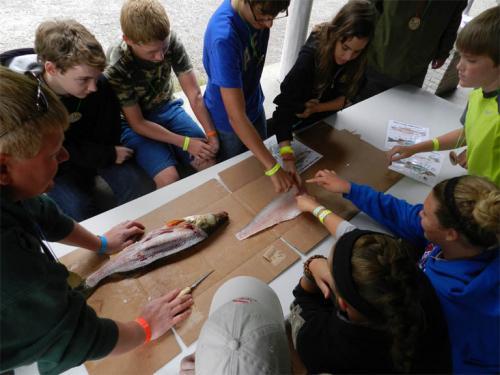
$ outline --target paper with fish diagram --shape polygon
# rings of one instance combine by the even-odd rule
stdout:
[[[241,224],[250,220],[253,214],[243,205],[221,184],[215,180],[210,180],[138,219],[145,225],[147,232],[172,219],[181,218],[189,215],[225,211],[229,213],[229,223],[195,246],[165,259],[147,273],[136,278],[127,278],[117,281],[111,280],[100,285],[88,301],[99,316],[124,321],[135,319],[140,313],[143,305],[175,288],[182,288],[188,285],[202,273],[213,269],[216,271],[193,291],[195,305],[189,319],[177,326],[176,330],[186,345],[193,343],[197,338],[202,325],[207,317],[212,297],[219,285],[229,278],[240,275],[248,275],[256,277],[268,283],[298,260],[299,256],[284,242],[269,233],[260,236],[259,241],[249,241],[243,244],[234,237]],[[86,362],[86,368],[91,375],[106,374],[153,374],[181,352],[173,334],[169,333],[163,337],[124,355]],[[106,261],[94,253],[84,250],[77,250],[60,259],[67,267],[85,277],[101,266]]]
[[[427,152],[413,155],[412,157],[393,162],[389,168],[406,176],[431,186],[435,185],[443,163],[443,155],[439,152]],[[387,128],[387,134],[385,146],[388,151],[393,147],[398,145],[405,146],[410,146],[429,139],[429,128],[422,127],[393,120],[390,120]]]
[[[340,131],[334,129],[323,121],[295,135],[297,140],[319,154],[324,156],[300,175],[303,180],[313,177],[316,172],[321,169],[333,169],[340,175],[352,181],[369,185],[380,191],[385,191],[402,177],[399,173],[388,170],[384,152],[361,140],[358,136],[344,130]],[[251,156],[239,163],[219,173],[220,178],[237,199],[249,209],[255,216],[250,220],[239,224],[241,230],[278,196],[269,178],[263,174],[262,166],[255,157]],[[257,242],[262,238],[270,234],[283,239],[304,254],[312,250],[316,244],[326,237],[328,233],[322,225],[311,215],[302,214],[292,220],[283,222],[243,240],[241,244],[248,242]],[[313,184],[307,184],[308,191],[317,197],[320,203],[333,210],[345,219],[350,219],[358,212],[357,208],[339,194],[332,194]]]
[[[299,174],[303,172],[315,163],[322,158],[322,155],[299,141],[293,140],[291,143],[291,147],[293,148],[296,161],[296,167]],[[282,165],[283,165],[282,159],[279,150],[279,146],[275,136],[274,136],[267,139],[264,143],[270,151],[275,159]]]

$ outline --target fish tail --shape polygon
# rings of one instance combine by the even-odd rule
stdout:
[[[90,287],[87,284],[85,279],[83,279],[83,281],[77,286],[73,289],[83,295],[85,299],[88,299],[94,292],[96,290],[96,286]]]

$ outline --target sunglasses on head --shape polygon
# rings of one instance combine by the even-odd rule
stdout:
[[[48,109],[48,102],[42,87],[42,81],[39,76],[38,76],[32,71],[26,71],[25,75],[37,80],[37,86],[35,103],[36,107],[36,112],[31,114],[27,117],[22,119],[22,123],[32,120],[47,113]],[[0,138],[7,134],[11,130],[6,130],[0,133]]]

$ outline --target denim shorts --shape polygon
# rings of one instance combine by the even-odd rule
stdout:
[[[126,121],[122,121],[122,131],[121,140],[124,145],[134,150],[134,155],[137,162],[148,174],[152,178],[165,169],[172,166],[176,166],[178,161],[189,166],[191,159],[189,152],[183,151],[180,147],[141,136],[131,129]],[[182,107],[183,103],[183,99],[177,99],[168,102],[156,109],[144,115],[144,118],[160,125],[174,133],[195,138],[206,138],[205,134],[195,121],[188,115]]]

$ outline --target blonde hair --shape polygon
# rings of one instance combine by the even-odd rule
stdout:
[[[144,44],[157,41],[163,41],[170,35],[170,23],[165,9],[159,1],[155,0],[126,0],[121,9],[120,22],[123,34],[135,43],[140,44]]]
[[[500,62],[500,4],[484,11],[468,23],[460,32],[457,37],[456,44],[457,49],[463,53],[468,53],[479,56],[485,55],[492,59],[496,67]]]
[[[331,21],[320,24],[314,27],[313,33],[317,35],[317,47],[316,58],[318,66],[314,79],[314,86],[317,91],[322,91],[329,82],[327,81],[332,74],[332,68],[334,67],[333,58],[337,42],[344,42],[352,37],[372,39],[375,27],[376,14],[376,10],[372,3],[367,0],[351,0],[341,8],[337,14]],[[356,58],[346,64],[346,69],[344,74],[350,82],[348,86],[346,95],[349,99],[357,93],[358,86],[366,67],[368,44]]]
[[[43,135],[49,132],[61,129],[66,130],[68,126],[68,115],[64,106],[56,95],[47,87],[42,84],[41,89],[47,102],[47,110],[40,111],[37,105],[39,84],[36,79],[14,72],[7,68],[0,66],[0,153],[22,158],[31,158],[37,155],[40,149]]]
[[[41,63],[49,61],[55,64],[58,69],[63,73],[67,70],[77,65],[87,65],[103,71],[106,66],[106,58],[102,47],[93,34],[77,21],[71,20],[56,20],[43,22],[37,27],[35,38],[35,50]]]
[[[411,255],[413,249],[404,242],[387,235],[375,233],[361,236],[354,244],[351,260],[352,272],[352,278],[361,297],[376,309],[384,319],[379,322],[371,322],[370,325],[378,329],[388,332],[392,338],[391,353],[392,360],[396,369],[403,372],[410,372],[414,364],[415,353],[420,334],[425,328],[425,315],[420,300],[421,280],[416,262]]]
[[[458,217],[449,206],[449,197],[446,197],[446,186],[452,180],[446,180],[440,183],[433,188],[433,193],[439,204],[436,215],[441,225],[446,228],[455,228],[461,235],[465,237],[470,244],[476,246],[488,247],[498,245],[500,238],[500,189],[492,182],[486,178],[477,176],[468,175],[460,177],[454,189],[453,199]]]

